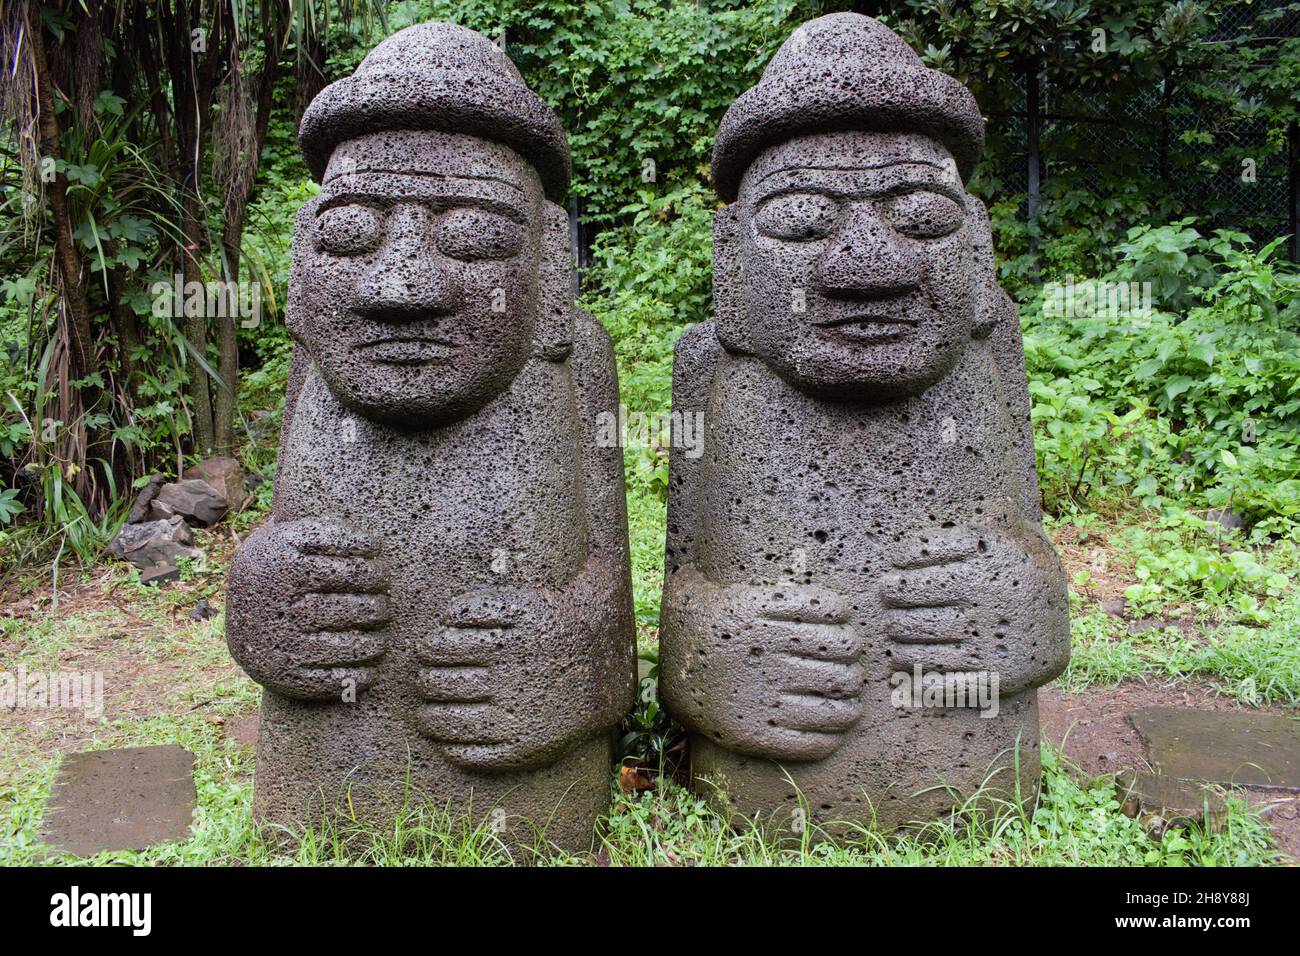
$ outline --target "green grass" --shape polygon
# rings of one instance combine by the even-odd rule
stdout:
[[[729,829],[704,801],[669,781],[643,794],[629,796],[615,790],[611,812],[599,823],[591,854],[572,855],[552,850],[540,838],[532,848],[510,852],[486,828],[444,811],[416,806],[383,833],[344,822],[296,834],[297,848],[287,852],[275,833],[265,839],[251,823],[251,760],[248,752],[222,743],[219,733],[182,723],[144,723],[122,730],[120,746],[170,738],[193,749],[198,757],[198,809],[191,839],[138,852],[103,853],[83,861],[42,848],[37,835],[42,803],[52,781],[54,763],[30,773],[13,794],[0,853],[0,865],[87,863],[91,865],[509,865],[513,864],[650,866],[689,865],[947,866],[952,865],[1261,865],[1272,859],[1267,829],[1239,800],[1230,799],[1228,816],[1220,832],[1168,831],[1160,842],[1149,837],[1140,822],[1122,814],[1112,780],[1080,781],[1050,747],[1043,750],[1043,791],[1037,806],[1027,813],[1007,804],[982,812],[968,807],[904,835],[885,835],[863,828],[839,841],[818,841],[811,829],[796,846],[785,845],[773,835]]]
[[[659,621],[659,603],[664,571],[664,529],[666,525],[666,503],[656,496],[648,493],[634,493],[629,496],[629,533],[639,650],[644,653],[657,648],[657,629]]]
[[[104,853],[85,862],[95,864],[286,865],[296,864],[583,865],[1160,865],[1267,864],[1274,857],[1266,827],[1241,801],[1231,799],[1227,823],[1220,832],[1174,831],[1155,842],[1137,821],[1122,815],[1112,780],[1086,780],[1049,747],[1043,749],[1043,789],[1037,806],[1026,814],[1010,803],[977,810],[973,804],[945,819],[901,835],[885,835],[862,827],[835,842],[814,842],[810,831],[800,845],[789,846],[753,830],[734,831],[701,799],[667,780],[644,794],[626,795],[614,788],[612,808],[593,835],[592,852],[575,856],[553,851],[540,839],[532,849],[509,851],[488,831],[440,808],[415,805],[387,832],[379,833],[354,824],[334,822],[303,833],[295,850],[258,833],[252,822],[252,753],[229,738],[220,722],[250,712],[257,701],[257,687],[228,665],[220,618],[190,624],[181,612],[213,583],[200,577],[172,590],[135,593],[127,572],[111,574],[100,586],[145,624],[130,646],[120,645],[152,678],[158,713],[100,722],[85,741],[72,746],[55,738],[5,734],[0,744],[4,769],[0,784],[0,865],[76,862],[41,845],[38,828],[62,751],[178,742],[196,754],[197,809],[191,839],[138,852]],[[24,626],[6,620],[3,633],[23,647],[11,663],[33,668],[63,666],[121,624],[120,614],[98,605],[84,612],[42,616]],[[1079,652],[1069,677],[1074,684],[1111,677],[1122,668],[1133,675],[1158,672],[1158,653],[1190,657],[1192,649],[1171,650],[1152,632],[1136,637],[1087,628],[1106,625],[1105,615],[1083,614],[1075,637]],[[1215,657],[1202,650],[1203,671],[1226,675],[1267,664],[1267,652],[1249,653],[1249,640],[1231,633]],[[1275,630],[1294,641],[1294,617],[1282,615]],[[1247,653],[1245,666],[1233,655]]]
[[[1205,678],[1220,692],[1251,706],[1278,704],[1300,707],[1300,596],[1291,591],[1264,627],[1228,623],[1203,632],[1197,630],[1185,631],[1173,625],[1155,627],[1130,635],[1126,621],[1108,614],[1096,605],[1076,604],[1072,611],[1072,648],[1070,665],[1059,683],[1074,692],[1095,684],[1117,683],[1126,679],[1152,677],[1162,680]]]

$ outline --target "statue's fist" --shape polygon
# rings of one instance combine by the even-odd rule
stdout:
[[[1034,529],[1023,529],[1017,534],[994,528],[951,527],[931,529],[908,539],[894,556],[895,572],[885,575],[880,593],[885,608],[884,629],[892,644],[893,661],[904,671],[917,666],[935,672],[997,672],[1000,693],[1014,693],[1046,683],[1062,671],[1068,661],[1069,639],[1066,584],[1059,560],[1046,539]]]
[[[668,625],[675,631],[661,667],[665,698],[675,716],[732,751],[779,760],[816,760],[830,755],[861,716],[864,670],[861,661],[863,646],[859,631],[849,624],[850,608],[841,596],[820,586],[805,584],[717,587],[696,573],[690,581],[676,582],[686,590],[675,595]]]
[[[555,592],[521,588],[497,588],[464,594],[452,601],[445,615],[445,626],[425,639],[417,648],[417,691],[426,703],[419,708],[417,719],[422,733],[445,745],[449,759],[462,766],[489,771],[542,766],[554,760],[582,736],[592,731],[594,679],[591,667],[591,649],[585,646],[583,629],[574,623]]]
[[[269,524],[248,537],[238,549],[230,572],[227,618],[227,639],[232,656],[255,681],[279,695],[302,700],[345,700],[351,690],[359,694],[375,682],[378,663],[385,650],[385,629],[391,619],[385,569],[380,561],[377,541],[341,524],[313,519]]]

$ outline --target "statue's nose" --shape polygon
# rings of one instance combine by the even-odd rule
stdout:
[[[387,218],[387,235],[380,255],[373,268],[358,290],[356,311],[378,319],[392,321],[412,320],[453,312],[459,301],[459,282],[447,262],[443,260],[432,241],[431,230],[434,214],[424,206],[412,204],[400,204],[390,209]]]
[[[892,298],[912,291],[920,285],[920,270],[908,241],[896,233],[872,202],[852,203],[837,229],[830,237],[816,267],[815,280],[819,292],[832,297],[867,299]]]

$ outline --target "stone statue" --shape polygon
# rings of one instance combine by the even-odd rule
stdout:
[[[431,22],[400,31],[373,50],[353,75],[329,86],[308,106],[300,130],[301,149],[322,190],[296,216],[286,320],[295,344],[271,521],[241,544],[231,571],[227,631],[231,655],[265,690],[256,762],[255,813],[262,822],[317,825],[339,802],[385,826],[407,801],[467,812],[514,844],[531,844],[536,828],[561,847],[589,848],[594,820],[609,804],[612,730],[634,702],[635,653],[621,451],[595,442],[596,417],[619,406],[611,341],[599,323],[573,306],[568,221],[559,203],[568,189],[571,162],[560,122],[487,38],[461,27]]]
[[[722,120],[713,157],[714,186],[727,205],[716,213],[714,243],[715,320],[689,329],[676,347],[673,410],[704,413],[704,455],[672,458],[661,645],[661,693],[671,713],[692,732],[693,780],[743,818],[778,827],[847,820],[889,828],[938,816],[989,781],[984,795],[1034,797],[1039,776],[1037,688],[1061,672],[1069,658],[1066,585],[1058,558],[1042,530],[1017,309],[996,283],[987,213],[963,186],[982,150],[982,120],[973,97],[959,82],[925,67],[906,43],[874,19],[845,12],[810,21],[788,38],[757,84],[734,103]]]

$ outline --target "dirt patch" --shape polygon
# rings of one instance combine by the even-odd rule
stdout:
[[[1107,547],[1105,539],[1095,534],[1090,535],[1083,541],[1079,541],[1079,529],[1071,524],[1057,528],[1052,539],[1064,566],[1068,580],[1073,581],[1078,571],[1087,570],[1090,575],[1087,586],[1079,589],[1082,595],[1116,611],[1121,611],[1124,605],[1124,589],[1137,582],[1130,569],[1118,566],[1113,552]]]
[[[1053,684],[1039,690],[1041,736],[1063,752],[1085,777],[1094,777],[1128,768],[1145,771],[1150,769],[1141,739],[1128,718],[1133,711],[1144,707],[1163,706],[1295,716],[1295,710],[1279,706],[1253,708],[1221,695],[1210,686],[1193,682],[1167,683],[1127,681],[1117,685],[1094,686],[1077,693],[1066,693]],[[1273,790],[1242,788],[1248,801],[1268,822],[1279,849],[1294,863],[1300,860],[1300,797]]]
[[[213,688],[231,688],[246,680],[224,650],[224,637],[210,620],[192,620],[189,615],[202,600],[214,611],[221,607],[221,570],[142,596],[120,564],[108,564],[83,574],[66,573],[59,589],[57,612],[47,585],[29,580],[25,589],[6,591],[0,611],[5,633],[0,633],[0,669],[37,675],[68,674],[89,676],[102,690],[102,711],[97,707],[28,706],[0,709],[0,752],[6,759],[0,770],[0,784],[57,754],[81,750],[100,740],[113,722],[219,712],[222,699]],[[232,544],[211,534],[208,544],[216,568],[221,569]]]
[[[260,724],[260,714],[256,711],[244,715],[226,720],[223,725],[227,736],[239,746],[250,750],[255,748]]]

